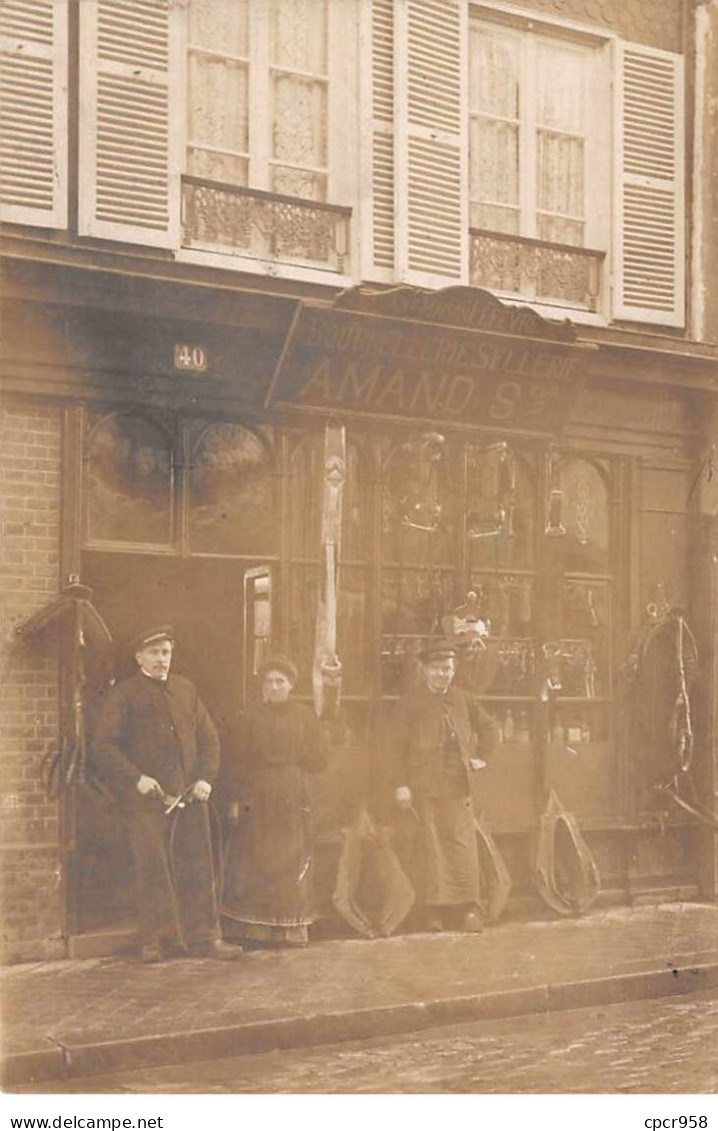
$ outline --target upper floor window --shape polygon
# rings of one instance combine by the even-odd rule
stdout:
[[[601,60],[600,52],[593,48],[475,21],[470,32],[469,114],[470,126],[470,227],[489,229],[578,246],[605,241],[606,233],[597,231],[594,214],[587,216],[587,188],[592,176],[597,176],[600,154],[607,156],[608,138],[601,137],[601,123],[609,119],[609,82],[597,83]]]
[[[365,146],[372,173],[371,213],[367,225],[371,239],[364,276],[383,282],[400,281],[430,287],[467,283],[564,311],[678,326],[684,325],[684,169],[683,59],[675,53],[617,39],[601,25],[549,18],[542,11],[529,15],[490,0],[401,0],[372,0],[372,133]]]
[[[189,0],[187,172],[216,181],[321,201],[327,200],[328,162],[327,128],[329,87],[328,72],[328,6],[326,0]]]
[[[335,270],[346,270],[349,208],[336,204],[346,193],[341,184],[347,163],[337,133],[341,87],[330,72],[331,50],[339,40],[340,21],[351,9],[328,0],[189,0],[187,35],[187,143],[183,198],[183,233],[186,246],[269,260],[282,259]]]
[[[471,23],[469,45],[469,221],[471,232],[472,273],[478,282],[525,297],[596,310],[600,300],[600,266],[608,248],[610,184],[607,178],[610,167],[610,82],[606,55],[603,48],[477,20]],[[572,247],[590,249],[598,254],[572,253]],[[506,235],[520,237],[513,242]]]

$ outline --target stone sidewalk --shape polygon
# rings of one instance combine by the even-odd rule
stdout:
[[[5,968],[0,974],[4,1084],[12,1086],[137,1068],[420,1030],[457,1021],[507,1017],[703,990],[718,987],[718,905],[683,904],[599,911],[577,920],[497,924],[478,936],[449,933],[438,935],[416,934],[389,939],[320,941],[303,950],[256,952],[234,963],[185,959],[150,968],[121,958],[39,963]]]

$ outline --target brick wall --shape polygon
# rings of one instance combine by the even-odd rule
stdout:
[[[22,644],[14,640],[14,626],[39,609],[57,593],[60,515],[61,410],[51,406],[8,400],[0,408],[0,766],[0,865],[3,960],[16,960],[61,955],[58,806],[45,797],[41,776],[42,758],[56,747],[58,736],[58,694],[57,639],[54,633]]]

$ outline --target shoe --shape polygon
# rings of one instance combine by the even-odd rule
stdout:
[[[162,963],[165,959],[165,955],[162,948],[159,944],[145,944],[141,947],[140,956],[140,960],[142,964],[155,964]]]
[[[233,946],[220,939],[216,939],[190,945],[188,949],[190,957],[209,958],[226,961],[231,961],[239,959],[243,956],[243,949],[239,946]]]
[[[484,930],[484,925],[480,916],[476,911],[469,911],[464,916],[460,926],[461,932],[474,933],[480,933]]]

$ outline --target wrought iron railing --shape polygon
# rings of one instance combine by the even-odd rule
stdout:
[[[343,273],[348,270],[350,208],[212,181],[193,176],[183,176],[182,181],[183,246],[254,258],[306,265]]]
[[[490,230],[471,228],[470,233],[470,285],[517,295],[529,301],[545,302],[594,312],[599,310],[605,252],[567,244],[538,240]]]

